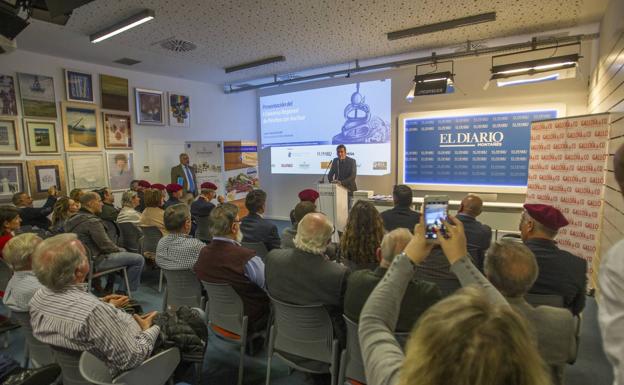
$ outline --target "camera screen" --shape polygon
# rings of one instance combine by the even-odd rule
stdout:
[[[443,221],[447,221],[447,214],[448,202],[431,202],[426,204],[424,212],[425,217],[426,233],[426,239],[437,239],[437,234],[433,229],[439,229],[444,230]]]

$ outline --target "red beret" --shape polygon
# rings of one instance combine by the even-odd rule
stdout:
[[[205,182],[200,185],[201,190],[202,189],[218,190],[217,189],[219,188],[213,183],[209,182]]]
[[[167,192],[171,193],[179,191],[183,189],[184,188],[180,185],[176,183],[172,183],[174,184],[168,184],[166,187]]]
[[[543,204],[523,204],[526,211],[530,216],[541,224],[553,230],[557,230],[568,225],[569,223],[562,213],[556,208],[552,206]]]
[[[319,198],[319,194],[316,190],[310,189],[306,189],[299,192],[298,196],[301,201],[308,201],[314,203]]]
[[[151,188],[161,190],[161,191],[166,189],[166,186],[162,184],[158,183],[156,183],[151,185]]]
[[[150,188],[151,186],[151,185],[148,181],[144,180],[140,180],[138,183],[139,186],[145,188]]]

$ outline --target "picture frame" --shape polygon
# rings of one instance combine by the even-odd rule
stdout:
[[[26,155],[51,155],[60,153],[57,140],[57,135],[56,120],[23,119],[25,149],[26,148]]]
[[[165,106],[164,93],[163,91],[135,88],[136,119],[138,125],[165,125]]]
[[[88,103],[94,103],[93,78],[92,74],[76,70],[64,69],[66,96],[67,100],[71,102]]]
[[[0,74],[0,115],[11,116],[17,116],[18,114],[17,102],[15,90],[15,81],[13,76]]]
[[[57,119],[56,103],[53,77],[42,75],[23,73],[17,73],[23,117],[46,118]]]
[[[104,155],[101,153],[93,153],[91,154],[67,154],[68,180],[70,189],[78,188],[88,190],[98,189],[104,187],[108,187],[108,178],[104,161]]]
[[[27,191],[26,189],[28,185],[26,174],[25,162],[21,161],[0,161],[0,203],[6,204],[11,202],[14,194],[21,191]]]
[[[107,164],[109,185],[112,191],[125,191],[129,188],[131,181],[135,179],[134,174],[134,157],[132,152],[107,152]]]
[[[0,115],[0,155],[20,155],[21,153],[19,142],[19,121],[17,117],[11,116],[4,116]]]
[[[100,87],[101,105],[102,109],[106,109],[119,111],[130,112],[129,95],[129,88],[128,79],[104,74],[100,74]]]
[[[59,159],[50,159],[48,160],[31,160],[27,161],[28,175],[31,197],[35,200],[48,198],[47,191],[49,187],[56,186],[59,193],[59,195],[67,195],[67,190],[65,168],[63,160]]]
[[[104,147],[107,149],[132,149],[132,129],[131,116],[128,114],[119,114],[104,112],[102,112],[103,117],[104,127],[103,131],[104,135]]]
[[[67,152],[90,152],[102,150],[101,134],[102,130],[99,109],[96,105],[80,103],[61,102],[61,109],[63,128],[63,135],[65,150]]]
[[[190,128],[190,96],[184,95],[177,93],[168,93],[168,100],[169,122],[170,126],[183,127]]]

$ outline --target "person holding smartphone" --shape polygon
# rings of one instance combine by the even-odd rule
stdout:
[[[43,206],[39,208],[33,207],[33,199],[25,192],[19,192],[13,195],[12,199],[12,203],[17,207],[20,212],[20,216],[22,219],[22,226],[30,226],[45,230],[49,230],[50,222],[47,217],[52,212],[58,196],[58,190],[55,186],[51,186],[47,191],[48,195],[47,199]]]

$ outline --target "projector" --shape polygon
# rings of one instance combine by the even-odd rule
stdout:
[[[0,54],[7,54],[12,52],[17,48],[17,44],[14,40],[10,40],[4,36],[0,36]]]

